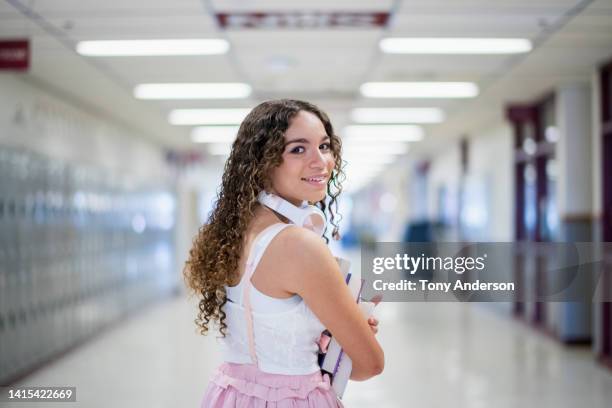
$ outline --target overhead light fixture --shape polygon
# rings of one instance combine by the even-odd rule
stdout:
[[[139,99],[234,99],[247,98],[251,93],[251,88],[248,84],[240,83],[153,83],[149,84],[141,84],[136,86],[134,90],[134,96]]]
[[[351,143],[349,139],[348,141],[343,141],[342,152],[348,156],[353,155],[369,155],[373,156],[380,155],[400,155],[406,153],[408,150],[408,146],[406,143],[390,142],[386,142],[378,143],[380,142],[366,143],[355,142]]]
[[[377,98],[469,98],[477,96],[479,91],[476,84],[469,82],[369,82],[361,85],[360,90],[362,95],[366,97]]]
[[[344,142],[350,143],[361,142],[371,142],[375,143],[382,142],[414,142],[422,140],[424,136],[423,130],[420,126],[410,125],[351,125],[344,128],[342,132]]]
[[[547,126],[545,130],[545,140],[551,143],[555,143],[559,141],[560,137],[558,128],[555,126]]]
[[[191,138],[194,143],[224,143],[230,145],[234,140],[236,138],[239,127],[237,126],[201,126],[193,129],[191,133]]]
[[[79,54],[86,56],[116,56],[120,57],[129,56],[173,56],[196,55],[210,55],[223,54],[227,53],[230,47],[229,42],[223,39],[158,39],[154,40],[117,40],[83,41],[77,43],[76,50]]]
[[[530,40],[518,38],[385,38],[380,41],[379,45],[381,50],[386,53],[397,54],[506,54],[525,53],[532,50],[532,45]]]
[[[176,109],[171,111],[168,117],[169,123],[173,125],[233,125],[241,123],[250,111],[250,109]]]
[[[231,152],[231,145],[229,144],[224,143],[220,143],[218,144],[212,144],[207,146],[207,150],[211,155],[220,156],[229,156]]]
[[[413,123],[440,123],[444,121],[445,117],[444,112],[439,108],[420,108],[356,108],[351,111],[351,118],[354,122],[362,124],[390,124]]]

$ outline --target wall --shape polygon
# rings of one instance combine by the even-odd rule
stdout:
[[[77,102],[68,103],[49,89],[28,79],[28,77],[14,74],[1,74],[0,82],[0,144],[22,147],[58,159],[62,159],[76,163],[86,163],[121,171],[135,177],[156,180],[168,180],[169,170],[165,162],[163,149],[146,140],[138,132],[104,117],[98,116],[96,112],[83,106],[77,106]]]
[[[499,123],[468,137],[468,166],[464,181],[461,176],[461,161],[459,143],[454,143],[434,157],[431,162],[428,178],[428,215],[431,220],[437,220],[441,211],[439,193],[443,188],[452,203],[457,209],[461,200],[462,214],[454,214],[461,219],[463,239],[474,241],[513,241],[513,196],[514,198],[512,132],[510,126],[504,123]],[[463,198],[459,197],[459,192],[463,188]]]
[[[512,137],[512,130],[508,124],[500,123],[469,138],[469,162],[467,174],[468,182],[485,183],[486,198],[486,222],[481,230],[476,231],[474,238],[480,240],[497,242],[513,240],[514,198],[513,148]]]

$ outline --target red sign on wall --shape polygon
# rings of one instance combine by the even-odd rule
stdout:
[[[0,40],[0,70],[7,71],[24,71],[29,68],[30,58],[30,51],[29,40]]]
[[[386,26],[389,19],[389,12],[278,12],[272,13],[250,12],[233,12],[231,13],[217,13],[216,17],[219,24],[222,28],[229,29],[318,29],[351,28],[357,29],[380,28]]]

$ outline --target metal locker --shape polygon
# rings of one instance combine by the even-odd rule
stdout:
[[[0,380],[5,377],[8,363],[7,358],[8,348],[7,344],[8,338],[7,338],[5,309],[0,309]],[[2,294],[0,291],[0,295]]]
[[[12,310],[7,310],[5,313],[5,332],[6,346],[5,348],[6,352],[4,362],[4,377],[6,378],[15,372],[17,364],[16,358],[17,356],[15,345],[17,341],[16,316]]]
[[[0,379],[6,378],[8,370],[8,355],[9,351],[8,346],[8,324],[7,320],[8,304],[7,300],[8,292],[7,272],[8,263],[6,251],[5,234],[8,227],[5,204],[6,203],[8,187],[8,177],[9,171],[7,161],[7,153],[4,149],[0,147],[0,172],[3,176],[0,179]]]
[[[167,290],[172,256],[167,249],[172,243],[172,232],[161,227],[163,218],[168,216],[155,205],[161,193],[151,190],[126,186],[125,176],[89,166],[72,165],[15,149],[0,148],[0,171],[3,175],[0,190],[0,379],[66,348],[134,309],[154,299]],[[135,231],[132,223],[135,216],[144,217],[146,225],[143,231]],[[138,182],[132,179],[131,184],[138,186]],[[166,254],[160,258],[160,250]]]
[[[31,342],[30,351],[35,359],[36,361],[40,361],[42,357],[44,342],[44,335],[41,328],[40,304],[34,300],[30,314],[30,328],[29,330],[31,338]]]

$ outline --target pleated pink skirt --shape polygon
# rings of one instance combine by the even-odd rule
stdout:
[[[245,364],[223,363],[215,372],[209,384],[202,401],[201,408],[334,408],[343,407],[342,403],[337,398],[330,384],[329,377],[318,372],[306,375],[283,375],[266,373],[259,370],[255,365]]]

